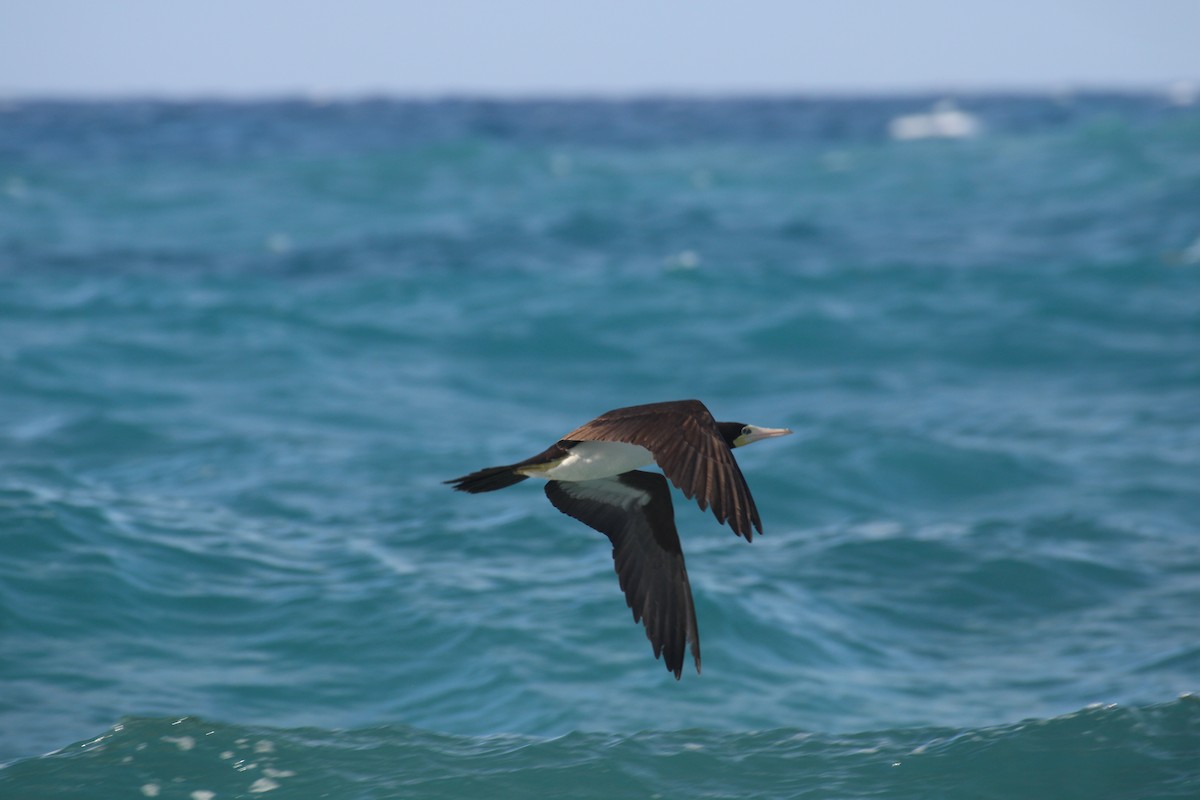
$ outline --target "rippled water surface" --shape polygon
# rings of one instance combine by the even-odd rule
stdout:
[[[1076,98],[960,97],[983,131],[963,140],[892,141],[888,121],[927,108],[934,98],[595,102],[21,103],[0,109],[0,757],[0,797],[424,796],[989,797],[1196,797],[1200,787],[1200,496],[1200,112],[1150,96],[1094,95]],[[767,532],[748,545],[680,495],[674,497],[704,644],[704,673],[676,680],[656,661],[617,588],[606,539],[556,512],[532,482],[487,496],[452,494],[441,480],[536,453],[564,432],[613,406],[701,397],[719,418],[793,428],[797,435],[737,452]]]

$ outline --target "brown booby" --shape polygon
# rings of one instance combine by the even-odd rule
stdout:
[[[478,493],[502,489],[531,477],[546,479],[545,493],[553,506],[605,535],[611,540],[616,573],[635,621],[643,622],[654,653],[679,680],[683,667],[686,645],[690,645],[696,668],[700,672],[700,647],[693,602],[671,500],[667,478],[689,498],[695,498],[702,510],[710,507],[718,520],[749,541],[755,528],[762,534],[761,520],[742,473],[732,455],[733,448],[793,432],[785,428],[764,428],[739,422],[717,422],[704,404],[696,399],[631,406],[610,411],[568,433],[540,454],[514,464],[487,468],[445,482],[460,492]],[[653,463],[662,470],[662,475],[636,469]]]

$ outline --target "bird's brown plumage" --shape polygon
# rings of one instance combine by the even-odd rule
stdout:
[[[701,509],[711,508],[718,521],[728,524],[735,533],[750,540],[754,529],[762,532],[761,520],[745,480],[711,413],[700,400],[683,400],[632,406],[610,411],[581,426],[562,437],[564,443],[582,441],[612,441],[639,445],[649,450],[667,478],[689,498],[695,498]]]

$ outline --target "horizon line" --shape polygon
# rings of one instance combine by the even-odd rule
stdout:
[[[585,89],[532,88],[512,89],[459,87],[434,89],[293,87],[287,88],[239,90],[223,89],[170,90],[160,89],[17,89],[0,86],[0,103],[29,102],[220,102],[238,103],[303,101],[319,105],[385,100],[396,101],[470,101],[547,102],[673,100],[710,101],[749,99],[879,99],[1021,96],[1052,98],[1102,94],[1155,95],[1171,98],[1183,94],[1200,95],[1200,81],[1185,79],[1158,81],[1094,81],[1030,83],[954,84],[915,86],[769,88],[765,87],[695,88],[672,87],[627,89],[593,87]]]

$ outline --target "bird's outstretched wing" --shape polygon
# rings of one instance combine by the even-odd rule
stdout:
[[[649,450],[667,478],[689,498],[695,498],[702,510],[711,507],[718,521],[729,524],[734,532],[750,541],[754,529],[762,532],[761,520],[745,480],[711,413],[700,400],[683,400],[626,407],[608,412],[565,435],[563,441],[613,441],[637,444]]]
[[[686,647],[689,643],[698,673],[701,661],[699,641],[694,606],[680,542],[675,525],[669,487],[662,475],[640,471],[631,471],[607,478],[584,481],[548,481],[544,492],[557,509],[606,535],[612,542],[615,571],[635,621],[642,621],[656,658],[661,656],[667,668],[679,680],[683,667]]]

